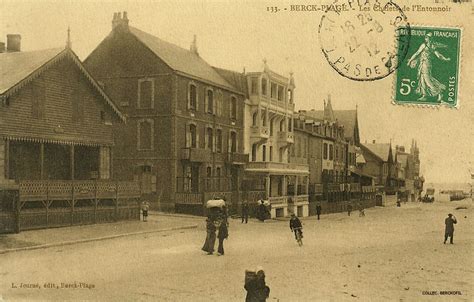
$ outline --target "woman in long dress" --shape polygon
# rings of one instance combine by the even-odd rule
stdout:
[[[419,57],[417,78],[418,76],[418,84],[415,92],[420,95],[419,101],[426,101],[428,96],[437,96],[439,102],[442,100],[442,94],[446,87],[446,86],[433,77],[431,72],[432,66],[432,61],[435,55],[439,60],[450,61],[450,58],[445,57],[435,49],[443,44],[435,45],[432,41],[432,34],[428,33],[425,37],[425,41],[421,44],[419,48],[412,56],[406,64],[412,68],[415,68],[417,63],[415,60]]]
[[[202,249],[204,251],[209,255],[213,254],[215,245],[216,237],[216,227],[213,221],[209,218],[207,218],[206,223],[206,239]]]

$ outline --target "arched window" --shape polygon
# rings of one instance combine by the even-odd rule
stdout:
[[[206,131],[206,137],[207,145],[206,147],[211,150],[213,150],[213,129],[211,128],[207,128]]]
[[[273,136],[274,128],[274,118],[272,119],[270,119],[270,136]]]
[[[230,134],[230,152],[234,153],[237,152],[237,133],[233,131]]]
[[[323,148],[323,159],[326,159],[324,160],[328,159],[328,144],[326,143],[324,143]]]
[[[221,129],[217,129],[216,132],[216,151],[220,153],[221,151],[222,153],[222,131]]]
[[[187,138],[187,144],[186,142],[187,147],[196,148],[197,148],[197,134],[196,125],[192,124],[189,125],[189,126]]]
[[[333,146],[331,143],[329,146],[329,160],[333,160]]]
[[[233,119],[237,119],[237,99],[235,97],[231,97],[230,112],[230,118]]]
[[[266,160],[266,145],[263,145],[262,148],[262,161],[265,162]]]
[[[214,95],[212,90],[208,89],[206,95],[206,102],[207,106],[206,107],[207,113],[213,114],[214,112]]]
[[[252,158],[251,158],[253,162],[255,162],[257,157],[257,144],[253,144],[252,147]]]
[[[196,110],[197,108],[197,89],[196,85],[192,84],[189,85],[188,100],[188,108],[191,109]]]
[[[258,116],[258,112],[255,112],[252,116],[252,126],[257,126]]]
[[[286,131],[285,130],[285,119],[282,119],[280,122],[279,126],[280,130],[280,132]]]

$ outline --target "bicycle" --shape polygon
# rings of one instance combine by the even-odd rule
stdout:
[[[295,229],[291,230],[295,232],[296,240],[299,246],[301,247],[303,244],[302,237],[303,239],[302,232],[302,228],[293,228]]]

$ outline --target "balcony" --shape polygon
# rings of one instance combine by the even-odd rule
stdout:
[[[267,126],[252,126],[251,129],[251,138],[264,139],[268,139],[269,137],[269,127]]]
[[[249,159],[249,155],[248,154],[236,153],[227,153],[227,157],[226,161],[230,164],[239,165],[248,163]]]
[[[294,143],[294,132],[283,131],[279,131],[281,132],[278,132],[278,143],[283,145],[290,144]]]
[[[287,196],[277,196],[273,197],[269,197],[268,199],[271,205],[277,205],[286,204],[287,202]]]
[[[207,162],[211,161],[211,151],[207,149],[189,148],[182,148],[181,150],[180,159],[183,160],[187,160],[191,162]]]
[[[247,166],[246,165],[246,170],[253,172],[262,172],[266,173],[270,172],[282,174],[305,174],[309,173],[309,169],[307,164],[288,163],[270,162],[249,162]]]

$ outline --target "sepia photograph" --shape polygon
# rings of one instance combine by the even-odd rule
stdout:
[[[474,149],[474,41],[472,0],[316,0],[309,2],[286,0],[0,0],[0,301],[291,301],[474,301],[474,225],[473,221]]]

